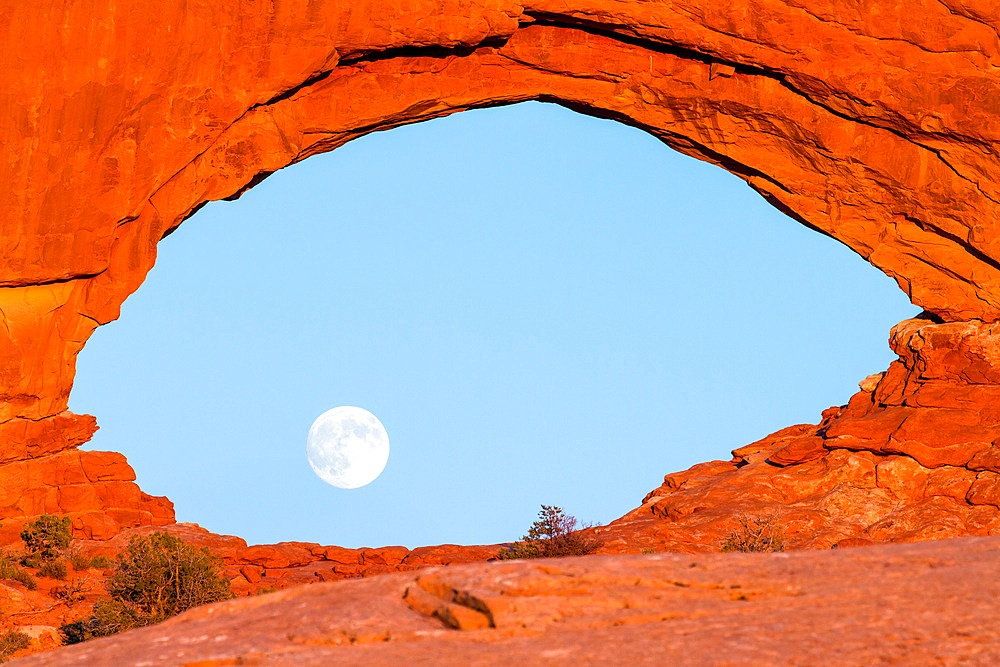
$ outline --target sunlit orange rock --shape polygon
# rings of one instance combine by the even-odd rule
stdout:
[[[965,466],[991,473],[992,442],[1000,436],[1000,357],[990,321],[1000,318],[1000,171],[997,161],[1000,42],[990,8],[879,1],[863,12],[849,6],[806,12],[777,0],[742,3],[625,3],[608,0],[505,2],[501,0],[418,0],[403,7],[389,1],[266,5],[246,1],[215,7],[210,16],[183,4],[147,5],[101,1],[42,9],[11,3],[0,14],[13,29],[0,61],[6,114],[0,115],[0,198],[6,221],[0,229],[0,473],[12,480],[4,513],[24,517],[55,510],[77,515],[81,532],[107,536],[119,528],[170,523],[170,508],[139,493],[121,462],[68,455],[93,432],[93,418],[65,413],[77,354],[97,325],[117,318],[122,301],[140,285],[155,260],[157,242],[206,202],[237,196],[274,171],[370,132],[485,105],[542,99],[644,128],[678,150],[730,170],[795,219],[840,240],[898,281],[929,315],[894,328],[892,343],[901,359],[815,427],[795,427],[735,453],[734,461],[707,464],[669,478],[647,503],[652,516],[706,526],[683,539],[699,545],[723,529],[738,497],[756,504],[812,505],[801,523],[811,529],[855,502],[867,508],[814,545],[873,522],[907,485],[905,456],[923,470]],[[251,550],[245,564],[278,571],[321,559],[348,573],[421,561],[422,556],[364,552],[356,562],[325,561],[309,545]],[[962,480],[929,476],[923,484],[958,502]],[[52,26],[59,26],[58,46],[34,48]],[[976,481],[964,497],[992,498],[986,482]],[[87,469],[110,464],[106,477],[87,475]]]
[[[68,412],[64,412],[49,418],[36,421],[20,418],[11,420],[0,424],[0,443],[4,443],[0,451],[0,464],[11,461],[35,458],[78,446],[90,440],[97,429],[96,419],[89,415],[78,415]]]
[[[987,400],[1000,390],[1000,328],[985,323],[937,323],[933,319],[919,318],[902,322],[893,329],[890,343],[901,358],[886,372],[866,379],[847,405],[826,411],[819,425],[789,427],[757,442],[733,451],[733,461],[700,464],[685,472],[666,475],[663,486],[647,495],[642,506],[602,530],[608,550],[630,551],[637,543],[652,549],[662,542],[671,549],[698,550],[716,549],[728,532],[737,527],[732,518],[741,512],[772,517],[785,530],[790,548],[825,548],[846,540],[907,541],[945,537],[1000,534],[1000,477],[995,469],[1000,458],[1000,430],[995,405]]]
[[[675,149],[730,170],[790,216],[841,241],[898,281],[916,303],[947,320],[994,320],[1000,317],[998,118],[1000,43],[993,6],[880,0],[863,6],[818,4],[813,12],[776,0],[735,2],[638,3],[615,0],[535,0],[525,5],[497,0],[425,0],[262,4],[241,0],[203,12],[186,4],[96,1],[39,7],[9,2],[0,11],[1,25],[11,26],[0,61],[4,110],[0,117],[0,204],[5,224],[0,229],[0,420],[48,417],[64,410],[73,379],[75,357],[96,326],[117,317],[122,301],[140,285],[155,260],[157,242],[207,201],[237,196],[273,171],[377,130],[481,106],[541,99],[646,129]],[[58,30],[58,45],[45,37]]]
[[[172,519],[172,511],[164,510],[165,505],[145,495],[133,481],[136,476],[121,454],[106,452],[84,452],[73,450],[48,456],[0,465],[0,518],[21,517],[45,514],[65,514],[115,508],[128,509],[145,509],[151,515]]]

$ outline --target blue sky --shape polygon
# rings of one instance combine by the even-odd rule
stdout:
[[[582,521],[607,523],[633,508],[669,473],[712,459],[792,423],[816,423],[823,408],[846,402],[866,375],[883,370],[894,357],[886,343],[890,326],[919,312],[892,281],[841,244],[796,224],[724,170],[678,154],[639,130],[539,102],[471,112],[375,134],[278,172],[235,202],[211,203],[160,244],[158,264],[115,322],[99,329],[80,355],[71,410],[96,415],[101,429],[87,448],[124,452],[145,491],[174,500],[178,519],[260,543],[294,540],[353,546],[507,542],[523,535],[542,503],[559,505]],[[315,417],[337,405],[357,405],[374,413],[388,430],[392,450],[384,473],[369,486],[347,491],[323,484],[306,462],[305,437]]]

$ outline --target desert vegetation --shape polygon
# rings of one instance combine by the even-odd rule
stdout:
[[[723,540],[721,546],[721,552],[778,552],[784,550],[784,534],[774,514],[758,515],[741,514],[736,517],[739,527],[730,532]]]
[[[542,558],[588,554],[593,552],[598,546],[597,542],[575,531],[577,521],[575,517],[568,515],[559,507],[542,505],[537,520],[533,523],[528,532],[521,540],[501,549],[497,555],[498,560]]]
[[[110,567],[111,563],[107,556],[102,555],[92,556],[86,556],[78,552],[70,553],[69,561],[74,571],[80,571],[91,568],[106,568]]]
[[[37,589],[37,581],[19,563],[19,559],[7,551],[0,552],[0,579],[20,582],[26,589],[31,590]]]
[[[38,576],[45,577],[65,581],[68,576],[68,571],[65,560],[52,560],[44,563],[38,568]]]
[[[69,517],[60,517],[53,515],[43,515],[23,527],[20,535],[25,544],[25,553],[22,561],[23,565],[34,568],[41,568],[57,561],[72,540],[71,523]],[[63,571],[65,579],[65,565],[63,565]]]
[[[29,647],[30,639],[28,635],[15,629],[12,629],[0,635],[0,662],[4,662],[8,659],[17,651]]]
[[[222,574],[222,562],[205,548],[198,549],[166,533],[158,532],[146,537],[134,537],[124,551],[118,555],[107,581],[108,598],[96,602],[89,618],[65,625],[60,629],[67,643],[74,643],[156,623],[196,606],[232,597],[229,580]]]
[[[37,576],[67,582],[50,588],[49,594],[55,599],[71,606],[84,600],[87,590],[83,578],[69,579],[69,565],[75,573],[95,567],[109,570],[106,581],[107,597],[97,600],[87,618],[63,625],[60,630],[66,643],[74,643],[156,623],[195,606],[232,597],[229,580],[224,576],[221,561],[204,548],[199,549],[161,531],[145,537],[134,537],[113,562],[105,556],[89,556],[69,550],[73,539],[70,518],[51,515],[43,515],[22,527],[21,536],[25,546],[23,552],[0,551],[0,579],[18,581],[30,590],[38,589],[38,582],[28,569],[33,570]],[[27,645],[27,636],[14,632],[0,637],[0,660]]]
[[[35,590],[39,587],[36,580],[25,568],[35,569],[38,576],[66,580],[68,575],[66,563],[60,558],[72,540],[71,523],[68,518],[51,515],[42,515],[34,521],[24,525],[20,535],[25,544],[25,550],[19,553],[4,551],[0,552],[0,579],[20,582],[27,590]]]

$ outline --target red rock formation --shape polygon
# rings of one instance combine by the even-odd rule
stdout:
[[[434,565],[446,565],[487,560],[495,556],[499,548],[495,545],[471,546],[445,545],[422,547],[412,550],[399,546],[354,549],[297,542],[248,546],[242,538],[214,534],[192,523],[172,523],[167,525],[130,528],[110,539],[102,537],[74,541],[74,549],[86,555],[106,555],[112,557],[123,549],[134,536],[147,535],[156,531],[165,531],[192,545],[207,548],[222,559],[234,592],[239,595],[286,588],[294,585],[326,581],[367,577],[390,572],[410,571]]]
[[[18,541],[22,524],[44,513],[71,516],[75,536],[90,539],[107,539],[119,533],[122,528],[146,525],[162,525],[174,522],[173,505],[168,499],[148,496],[134,483],[135,473],[121,454],[106,452],[78,451],[76,447],[88,441],[97,428],[94,417],[64,412],[51,418],[38,421],[15,419],[0,425],[0,522],[0,546]]]
[[[261,4],[243,0],[203,11],[178,2],[161,5],[102,0],[40,8],[10,2],[0,13],[9,32],[0,68],[5,113],[0,116],[0,199],[5,221],[0,233],[0,313],[0,420],[46,418],[65,410],[77,354],[97,324],[116,318],[122,301],[139,286],[154,261],[156,243],[207,201],[236,196],[275,170],[368,133],[473,107],[542,99],[642,127],[678,150],[729,169],[795,218],[847,244],[898,281],[917,303],[947,319],[997,319],[1000,309],[997,161],[998,35],[994,8],[961,2],[879,1],[859,7],[815,1],[809,9],[776,0],[666,3],[540,0],[523,5],[491,0],[431,0]]]
[[[891,346],[901,356],[886,372],[866,379],[848,405],[826,411],[820,424],[789,427],[734,452],[732,461],[700,464],[687,471],[666,476],[662,486],[648,495],[642,506],[605,529],[605,540],[616,540],[623,551],[633,551],[636,545],[691,551],[715,547],[734,526],[734,512],[773,514],[784,528],[792,548],[825,548],[842,542],[909,541],[958,536],[1000,534],[1000,412],[1000,325],[977,323],[936,323],[925,318],[902,322],[892,330]]]
[[[668,478],[636,511],[596,533],[608,551],[711,549],[732,525],[734,511],[776,512],[795,548],[987,533],[997,530],[1000,481],[999,433],[1000,351],[992,322],[1000,320],[1000,113],[1000,10],[979,0],[873,0],[865,3],[679,0],[675,2],[444,0],[190,4],[67,0],[46,6],[9,2],[0,7],[0,80],[0,325],[0,543],[15,540],[21,523],[43,512],[72,515],[77,537],[100,540],[174,522],[169,501],[144,495],[121,456],[76,450],[95,430],[94,418],[66,413],[77,354],[98,325],[111,321],[154,264],[157,242],[208,201],[235,197],[274,171],[373,131],[478,107],[541,99],[641,127],[677,150],[728,169],[798,221],[843,242],[892,277],[933,317],[896,326],[891,343],[901,357],[883,374],[867,379],[849,405],[826,412],[819,426],[794,426],[734,452],[733,461],[706,463]],[[485,556],[488,549],[455,548],[348,550],[303,543],[257,547],[173,525],[224,552],[231,575],[243,586],[354,576]]]

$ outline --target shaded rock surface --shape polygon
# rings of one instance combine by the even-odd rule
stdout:
[[[305,587],[197,608],[159,625],[26,658],[17,665],[130,664],[208,666],[241,664],[296,665],[361,664],[693,664],[869,664],[901,661],[907,664],[995,664],[1000,658],[1000,583],[994,575],[1000,564],[1000,538],[968,538],[925,543],[778,554],[729,554],[609,556],[462,565]]]

